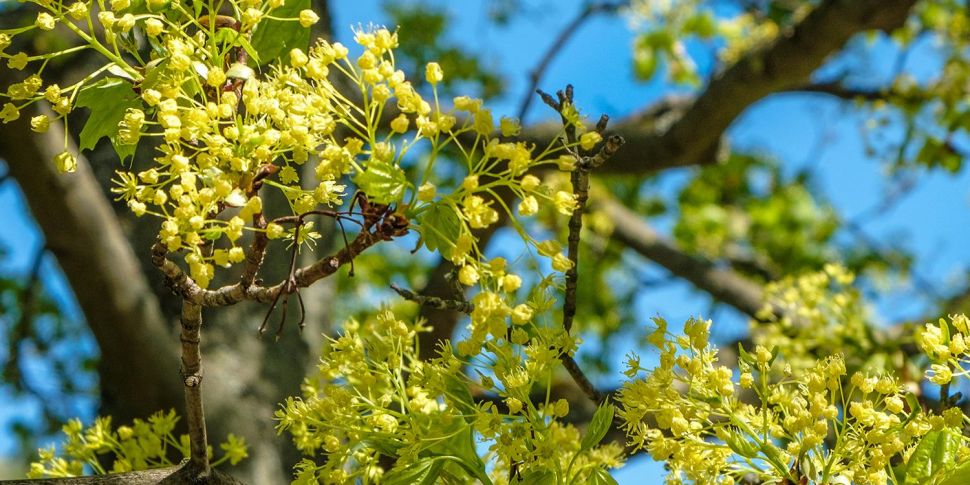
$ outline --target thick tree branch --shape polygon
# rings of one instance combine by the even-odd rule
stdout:
[[[906,103],[924,103],[930,101],[934,98],[922,89],[918,89],[911,92],[902,92],[889,88],[856,88],[850,87],[841,82],[827,82],[823,83],[816,83],[790,88],[787,92],[795,92],[827,95],[846,101],[864,101],[869,102],[897,100]]]
[[[593,203],[597,209],[603,211],[614,224],[613,238],[645,257],[656,262],[677,276],[689,281],[698,288],[709,293],[717,300],[725,303],[754,318],[764,304],[763,291],[760,287],[727,268],[720,268],[710,261],[684,253],[672,243],[666,240],[654,230],[636,213],[614,200],[601,198]]]
[[[208,485],[242,485],[240,481],[227,474],[214,470],[211,476],[206,481],[192,481],[186,474],[187,467],[180,467],[175,466],[171,467],[113,474],[50,479],[0,481],[4,485],[140,485],[179,485],[189,483],[196,483]]]
[[[190,442],[190,460],[188,465],[196,476],[206,477],[211,472],[207,452],[208,447],[201,389],[203,377],[203,372],[200,348],[201,344],[202,306],[184,299],[182,305],[180,342],[182,349],[182,361],[181,372],[183,380],[186,406],[186,417],[188,426]]]
[[[35,218],[46,236],[46,245],[57,258],[97,340],[101,354],[99,370],[103,402],[111,414],[123,421],[149,415],[161,408],[176,406],[181,392],[174,376],[177,360],[174,343],[156,298],[110,206],[84,157],[79,157],[77,173],[64,175],[58,172],[52,161],[63,145],[64,133],[59,124],[52,124],[46,134],[33,133],[29,127],[30,112],[24,112],[19,120],[4,126],[0,133],[0,156],[6,160],[11,173],[20,185]],[[132,386],[133,382],[151,382],[151,386]]]
[[[773,41],[752,50],[740,60],[715,77],[679,118],[668,127],[644,126],[643,116],[635,116],[617,125],[616,132],[628,140],[627,148],[610,162],[606,170],[625,173],[643,173],[669,168],[714,163],[722,135],[738,115],[755,102],[773,93],[804,85],[812,73],[833,53],[842,47],[854,34],[875,29],[891,31],[903,24],[916,0],[825,0],[799,24]]]

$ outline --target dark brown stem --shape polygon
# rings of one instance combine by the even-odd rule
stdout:
[[[289,282],[285,281],[270,287],[253,284],[245,288],[242,282],[222,287],[215,290],[207,290],[202,288],[175,263],[166,257],[167,250],[163,244],[157,242],[152,249],[152,262],[164,275],[168,286],[182,298],[205,307],[216,307],[232,305],[247,300],[269,303],[275,299]],[[370,232],[362,231],[348,245],[333,256],[319,260],[307,266],[295,270],[293,277],[297,288],[306,287],[321,279],[332,275],[343,265],[351,263],[354,257],[380,241],[385,240],[390,236],[382,232]]]
[[[172,485],[189,483],[211,485],[240,485],[242,482],[227,474],[214,470],[210,476],[204,479],[192,475],[186,467],[172,466],[168,467],[112,474],[74,477],[27,480],[0,480],[0,484],[7,485],[36,485],[40,484],[51,485]]]
[[[577,138],[576,127],[565,117],[564,108],[573,103],[574,92],[572,85],[567,85],[565,90],[557,92],[558,101],[540,90],[536,90],[545,103],[560,113],[565,131],[565,147],[577,160],[571,175],[571,181],[576,204],[568,225],[568,241],[567,256],[572,265],[565,271],[565,290],[563,310],[563,328],[567,334],[571,332],[577,306],[579,246],[582,229],[582,216],[588,199],[590,171],[606,162],[619,148],[624,142],[623,138],[618,136],[610,136],[594,156],[588,156],[590,152],[573,152],[570,147],[574,145]],[[559,356],[564,367],[576,383],[591,400],[598,404],[602,402],[603,398],[572,356],[566,352]],[[605,131],[609,117],[603,115],[596,126],[596,131],[601,134]]]
[[[560,360],[565,368],[577,385],[592,402],[599,404],[604,400],[603,396],[585,374],[573,357],[567,354],[562,354]]]
[[[578,257],[580,237],[582,226],[582,214],[588,198],[589,178],[588,171],[579,167],[571,173],[571,180],[576,201],[576,208],[574,209],[568,224],[567,257],[573,264],[565,273],[565,297],[563,309],[563,326],[567,333],[571,331],[576,311],[576,295],[578,283]]]
[[[181,316],[181,331],[180,336],[182,352],[182,363],[181,372],[185,391],[186,415],[190,441],[190,456],[189,467],[192,472],[198,476],[207,476],[210,472],[210,467],[207,451],[207,439],[201,389],[203,373],[200,345],[201,341],[202,309],[201,305],[187,300],[183,300]]]
[[[253,215],[253,225],[256,229],[247,258],[245,268],[241,278],[241,283],[244,288],[248,288],[253,285],[264,258],[266,249],[268,242],[268,238],[264,231],[267,225],[265,218],[262,212]]]

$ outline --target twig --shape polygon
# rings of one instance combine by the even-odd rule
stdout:
[[[287,279],[274,286],[266,287],[255,283],[247,287],[241,282],[212,290],[203,289],[175,263],[167,258],[167,248],[158,240],[152,248],[152,262],[165,276],[167,286],[184,299],[204,307],[218,307],[231,305],[247,300],[272,303],[288,285]],[[323,278],[330,276],[345,264],[352,264],[354,257],[378,242],[391,240],[407,233],[408,221],[401,214],[386,213],[371,225],[365,225],[364,229],[350,242],[345,241],[345,247],[332,256],[325,258],[293,271],[293,279],[296,288],[304,288]]]
[[[169,467],[109,474],[105,475],[92,475],[76,477],[50,478],[38,480],[0,480],[1,485],[107,485],[113,484],[146,485],[184,483],[201,483],[184,467],[176,466]],[[229,475],[214,468],[211,474],[205,482],[206,485],[243,485],[240,481]]]
[[[404,299],[416,302],[421,306],[428,307],[440,310],[450,310],[462,313],[469,314],[474,310],[474,304],[465,300],[453,299],[444,299],[439,297],[422,295],[408,289],[401,288],[394,284],[389,286]]]
[[[203,375],[200,345],[201,341],[202,309],[201,305],[183,298],[180,323],[181,327],[180,337],[182,352],[182,364],[181,371],[185,392],[187,425],[189,430],[190,444],[190,460],[188,466],[194,475],[201,477],[209,475],[210,465],[208,460],[206,431],[201,389]]]
[[[568,241],[567,256],[572,265],[565,273],[565,290],[562,325],[567,334],[571,331],[576,312],[577,302],[579,247],[582,225],[582,215],[588,199],[590,171],[606,162],[625,142],[621,136],[610,136],[595,154],[573,152],[570,148],[576,141],[576,127],[565,117],[564,108],[572,104],[574,93],[572,85],[567,85],[565,90],[557,92],[558,101],[542,91],[536,90],[543,102],[559,112],[566,132],[564,143],[567,149],[577,160],[576,164],[571,174],[571,180],[576,203],[568,225]],[[572,356],[564,352],[560,357],[564,367],[577,384],[594,403],[601,403],[603,398]],[[602,135],[606,130],[609,118],[603,114],[596,125],[596,131]]]
[[[520,121],[524,120],[532,101],[533,95],[550,64],[561,51],[570,38],[576,34],[583,24],[596,13],[612,13],[629,2],[623,1],[613,3],[606,2],[600,3],[587,3],[584,7],[570,23],[565,26],[544,54],[537,65],[529,74],[529,86],[520,104],[518,115]]]

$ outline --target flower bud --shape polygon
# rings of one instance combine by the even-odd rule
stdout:
[[[443,79],[443,71],[440,65],[436,62],[429,62],[426,66],[426,78],[427,82],[433,86],[442,81]]]

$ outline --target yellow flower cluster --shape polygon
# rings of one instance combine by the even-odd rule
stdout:
[[[965,376],[970,373],[965,366],[970,364],[970,354],[968,354],[968,340],[970,340],[970,321],[965,314],[949,315],[949,320],[940,318],[937,324],[927,323],[921,328],[917,330],[915,338],[916,342],[931,362],[931,367],[927,372],[927,376],[931,382],[940,385],[950,384],[954,377]]]
[[[649,339],[661,350],[659,366],[649,370],[641,368],[639,357],[630,357],[627,374],[632,380],[624,384],[619,399],[622,417],[632,446],[647,449],[656,460],[666,461],[669,469],[668,482],[677,483],[687,480],[699,483],[733,484],[750,475],[764,482],[807,479],[810,483],[888,483],[894,463],[907,461],[919,439],[931,431],[961,425],[964,418],[958,410],[950,410],[942,416],[924,416],[915,398],[903,391],[894,376],[857,373],[848,379],[844,360],[839,354],[824,358],[798,374],[765,347],[758,345],[752,353],[742,349],[737,379],[730,368],[718,364],[717,350],[708,343],[710,321],[688,320],[682,336],[668,336],[665,321],[657,318],[657,330]],[[645,378],[635,379],[644,370]],[[786,372],[771,372],[782,367]]]
[[[496,191],[506,187],[522,200],[518,205],[520,215],[534,215],[545,202],[567,216],[577,207],[570,190],[549,191],[528,170],[547,163],[570,171],[576,162],[557,139],[542,150],[513,139],[522,130],[515,119],[502,118],[498,124],[481,100],[461,96],[454,99],[452,108],[442,109],[435,89],[433,102],[426,101],[395,65],[393,51],[398,45],[397,33],[381,28],[356,30],[355,41],[362,50],[356,57],[342,44],[321,41],[306,50],[293,49],[276,65],[258,75],[245,59],[253,50],[246,40],[263,22],[289,20],[307,28],[319,19],[311,10],[300,12],[298,18],[280,19],[271,14],[284,3],[278,0],[232,0],[234,14],[216,21],[193,12],[179,1],[150,1],[145,5],[119,0],[93,10],[90,0],[66,4],[60,0],[44,3],[34,25],[1,34],[0,54],[14,70],[88,48],[102,54],[107,64],[72,86],[44,85],[40,72],[8,87],[0,117],[6,123],[18,118],[22,109],[42,99],[54,106],[57,120],[42,114],[31,119],[31,127],[40,133],[70,112],[80,92],[98,87],[112,87],[133,95],[112,139],[116,146],[133,146],[146,136],[161,142],[153,166],[139,172],[119,171],[114,190],[137,216],[148,214],[161,218],[160,240],[171,252],[182,251],[192,279],[205,288],[214,277],[216,266],[227,267],[245,260],[242,234],[263,231],[271,239],[292,237],[295,229],[275,224],[256,226],[254,218],[262,213],[261,186],[280,190],[297,216],[325,206],[341,206],[348,176],[377,203],[398,203],[417,221],[430,209],[460,227],[441,230],[439,218],[420,224],[419,231],[456,264],[466,266],[464,282],[477,283],[472,271],[487,272],[479,266],[480,252],[472,231],[497,224],[502,212],[515,216]],[[12,42],[11,36],[35,29],[50,30],[60,24],[80,38],[79,46],[39,56],[2,52]],[[458,149],[469,174],[451,193],[439,193],[433,179],[435,161],[450,144]],[[417,184],[410,183],[401,167],[401,161],[419,140],[430,141],[427,166]],[[579,146],[589,150],[602,140],[597,132],[587,132],[575,108],[569,107]],[[433,89],[447,75],[437,63],[429,63],[424,74]],[[142,32],[152,48],[147,59],[133,49],[130,39]],[[77,157],[65,151],[55,160],[62,171],[76,170]],[[564,255],[540,250],[559,272],[571,267]],[[88,31],[87,22],[95,13],[103,32]],[[400,113],[389,122],[383,116],[394,109]],[[303,231],[300,239],[312,239],[315,233]],[[227,37],[225,25],[239,33]],[[338,126],[351,135],[335,135]],[[528,243],[534,242],[518,227]]]
[[[526,358],[524,364],[504,366],[500,362],[481,375],[480,386],[470,381],[461,370],[468,365],[479,367],[474,361],[460,360],[446,342],[438,350],[439,357],[428,362],[418,359],[417,333],[429,330],[419,322],[410,325],[387,310],[362,322],[351,320],[344,325],[344,334],[325,345],[317,373],[304,381],[302,397],[288,399],[277,413],[278,428],[291,433],[298,448],[309,456],[326,455],[326,461],[304,460],[298,467],[296,483],[347,483],[356,480],[390,482],[445,456],[461,465],[443,473],[459,482],[503,483],[513,463],[522,477],[565,470],[579,482],[604,467],[619,467],[622,463],[622,448],[615,444],[580,447],[579,430],[556,420],[569,414],[569,404],[564,400],[534,405],[529,395],[533,378],[532,358]],[[501,405],[487,399],[478,403],[471,393],[474,387],[501,396]],[[487,465],[479,455],[476,443],[485,439],[492,441]],[[384,469],[380,456],[394,458],[394,468]],[[527,353],[544,351],[537,345]]]
[[[813,366],[815,357],[842,353],[850,360],[849,369],[856,369],[874,346],[869,313],[858,290],[851,286],[855,278],[853,274],[839,265],[828,264],[820,271],[782,279],[765,285],[765,306],[759,314],[759,320],[751,322],[751,331],[754,342],[768,348],[774,348],[786,357],[793,369],[805,369]]]
[[[310,456],[323,453],[329,457],[324,465],[302,464],[297,482],[303,483],[345,483],[357,477],[372,481],[384,475],[385,471],[379,463],[379,455],[400,451],[402,467],[414,462],[422,452],[432,448],[464,422],[461,403],[455,403],[446,395],[443,377],[450,363],[425,363],[417,359],[416,333],[428,330],[419,323],[408,324],[386,311],[364,322],[350,321],[343,326],[344,334],[336,339],[331,339],[324,349],[318,373],[304,381],[303,398],[289,398],[277,415],[279,429],[290,431],[299,450]]]
[[[85,466],[91,467],[97,474],[116,473],[176,465],[170,459],[172,450],[176,450],[184,459],[189,456],[189,435],[174,436],[173,432],[179,418],[173,410],[168,412],[158,412],[146,420],[135,419],[131,426],[120,426],[113,430],[110,417],[97,418],[92,426],[85,428],[79,420],[72,420],[61,429],[65,437],[59,448],[53,446],[39,450],[39,461],[31,463],[27,478],[52,478],[81,476],[85,474]],[[247,446],[244,439],[231,434],[220,447],[224,452],[223,456],[213,462],[213,467],[228,461],[234,465],[248,456]],[[104,468],[105,457],[112,467]],[[58,456],[59,450],[65,457]]]

